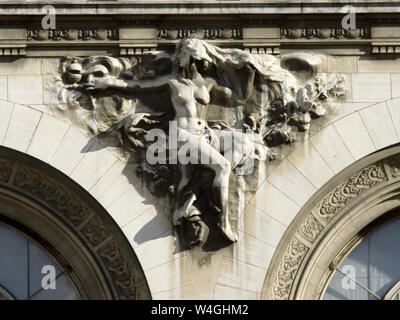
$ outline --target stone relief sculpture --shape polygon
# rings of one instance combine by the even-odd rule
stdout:
[[[257,178],[258,163],[276,158],[279,146],[294,141],[294,131],[308,131],[311,119],[323,116],[333,99],[344,94],[344,77],[339,75],[329,75],[319,72],[321,57],[312,53],[292,54],[277,58],[268,54],[256,55],[237,49],[221,49],[191,35],[181,40],[174,53],[162,52],[153,52],[143,56],[140,60],[102,56],[83,58],[66,58],[61,62],[60,69],[63,86],[60,92],[60,100],[66,103],[60,106],[58,111],[95,136],[108,141],[117,141],[118,145],[138,166],[137,173],[158,201],[177,229],[184,249],[199,246],[212,250],[237,240],[236,223]]]

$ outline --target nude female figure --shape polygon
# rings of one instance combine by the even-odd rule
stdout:
[[[199,110],[210,103],[210,91],[217,88],[219,92],[228,96],[232,92],[227,88],[219,87],[213,79],[206,79],[198,72],[194,58],[189,58],[189,62],[181,68],[177,68],[169,74],[157,77],[150,80],[123,80],[110,75],[102,77],[97,74],[92,81],[85,84],[86,90],[97,90],[111,88],[127,92],[135,92],[145,90],[168,90],[175,115],[173,119],[177,124],[178,144],[178,149],[185,144],[190,144],[190,151],[196,153],[198,159],[207,159],[207,162],[196,164],[211,169],[215,174],[212,185],[216,203],[221,215],[220,227],[227,238],[231,241],[236,241],[237,237],[232,230],[229,221],[228,208],[229,179],[233,164],[216,149],[210,146],[206,131],[211,132],[205,120],[201,119]],[[187,185],[190,179],[187,166],[180,164],[181,178],[178,188],[177,194],[181,193]],[[180,208],[176,208],[174,214],[174,223],[179,225],[179,219],[185,216],[185,212],[196,199],[192,197]]]

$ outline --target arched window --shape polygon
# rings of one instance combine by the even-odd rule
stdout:
[[[400,238],[400,219],[397,219],[381,226],[366,237],[353,249],[339,266],[331,279],[323,297],[326,300],[380,300],[382,299],[399,300],[400,286],[400,252],[399,248]]]
[[[14,230],[5,224],[0,224],[0,299],[7,300],[11,299],[24,300],[76,300],[81,298],[73,283],[68,275],[68,270],[63,269],[46,251],[33,241],[21,233]]]
[[[265,280],[262,297],[268,299],[398,299],[400,274],[400,252],[399,248],[400,231],[400,145],[395,145],[365,157],[340,172],[318,191],[314,195],[302,208],[286,231],[275,253]]]
[[[92,299],[96,300],[109,299],[150,299],[151,295],[142,269],[132,248],[122,232],[108,213],[83,189],[73,181],[52,167],[34,158],[1,146],[0,151],[0,300],[11,299]]]

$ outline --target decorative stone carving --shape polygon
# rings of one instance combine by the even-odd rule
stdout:
[[[309,215],[300,227],[298,231],[300,235],[310,242],[313,242],[323,230],[323,225],[316,219],[311,215]]]
[[[344,207],[355,197],[356,197],[364,191],[369,189],[375,185],[387,179],[384,171],[381,165],[373,165],[362,170],[347,181],[336,188],[329,197],[325,198],[322,202],[319,203],[315,209],[315,214],[324,219],[331,219],[338,211]]]
[[[371,34],[369,26],[362,26],[355,29],[349,29],[347,30],[342,28],[339,24],[338,26],[325,26],[317,27],[313,26],[299,27],[298,26],[294,27],[287,26],[285,27],[281,27],[281,38],[294,39],[299,39],[303,38],[310,39],[340,39],[344,38],[351,39],[369,39]]]
[[[91,40],[98,40],[102,41],[107,40],[118,40],[118,29],[113,27],[95,28],[86,28],[80,27],[76,28],[70,27],[72,28],[61,28],[54,30],[49,30],[34,28],[36,29],[28,29],[26,32],[26,38],[29,42],[29,40],[43,41],[48,40],[58,41],[65,40],[82,40],[86,41]]]
[[[68,191],[61,186],[50,179],[46,179],[35,170],[24,166],[18,166],[12,184],[22,190],[34,195],[38,199],[39,199],[48,206],[65,215],[69,223],[71,223],[75,226],[79,226],[89,215],[89,209],[81,203],[79,199],[75,195],[71,194],[67,197]]]
[[[326,197],[317,204],[305,218],[298,228],[292,241],[285,251],[282,261],[278,268],[271,295],[274,299],[281,300],[289,299],[292,287],[303,259],[307,252],[316,241],[317,237],[324,231],[325,227],[329,226],[329,222],[343,209],[355,199],[359,197],[365,192],[371,191],[374,187],[388,181],[383,162],[377,162],[362,169],[330,192]],[[384,161],[390,167],[389,171],[395,176],[399,161],[398,155]],[[307,243],[303,243],[298,239],[305,239]]]
[[[217,39],[242,39],[242,27],[220,26],[215,27],[207,26],[199,26],[197,27],[162,27],[157,29],[157,38],[160,39],[172,40],[181,39],[189,36],[195,33],[199,39],[206,39],[210,40]]]
[[[280,54],[280,49],[278,45],[277,46],[271,47],[246,47],[244,50],[253,54],[272,54],[276,55]]]
[[[10,47],[6,48],[0,48],[0,56],[23,56],[26,54],[25,45],[10,45]]]
[[[153,47],[144,47],[146,48],[139,47],[135,47],[127,45],[120,45],[120,55],[123,56],[140,56],[149,52],[150,51],[155,51],[155,48]]]
[[[382,45],[378,43],[372,44],[372,49],[371,53],[374,54],[400,54],[400,43],[397,42],[389,45]]]
[[[303,244],[302,242],[297,239],[294,239],[289,246],[286,251],[283,261],[281,262],[278,275],[277,280],[273,287],[273,294],[272,292],[273,299],[280,300],[284,300],[288,299],[293,281],[293,280],[302,261],[308,250],[308,247]]]
[[[386,162],[388,165],[390,169],[390,172],[393,178],[399,177],[400,175],[400,163],[398,157],[392,157],[388,159],[387,158]]]
[[[82,229],[82,233],[84,234],[86,238],[93,247],[97,246],[110,237],[110,233],[108,229],[100,220],[95,217],[92,217],[89,221]]]
[[[103,246],[99,249],[98,253],[101,259],[106,266],[113,280],[117,285],[118,296],[122,297],[127,300],[134,300],[140,298],[142,294],[138,289],[140,289],[140,285],[135,282],[135,278],[132,271],[129,268],[121,253],[115,240],[110,240]]]
[[[138,172],[149,189],[168,212],[181,237],[184,248],[200,245],[210,249],[236,241],[237,237],[232,221],[236,221],[243,207],[244,195],[239,196],[240,202],[228,201],[234,192],[245,193],[249,183],[254,179],[258,162],[272,160],[276,155],[273,148],[294,141],[294,131],[308,131],[311,119],[323,116],[334,98],[344,94],[344,76],[321,74],[318,69],[321,63],[321,57],[315,54],[291,54],[278,59],[270,55],[256,55],[237,49],[222,49],[211,45],[193,35],[180,41],[174,53],[156,52],[143,56],[140,62],[135,59],[105,57],[67,58],[61,62],[62,79],[65,87],[60,91],[60,99],[69,105],[57,110],[91,133],[103,139],[114,139],[120,147],[128,152],[131,159],[139,163]]]
[[[14,168],[14,164],[11,160],[5,159],[0,159],[0,181],[3,182],[8,182],[11,176],[13,168]]]
[[[27,197],[37,203],[48,208],[49,212],[53,219],[60,219],[65,222],[65,226],[79,238],[85,239],[85,247],[91,247],[90,252],[94,260],[102,261],[102,273],[113,292],[113,297],[117,299],[149,299],[150,295],[143,272],[137,259],[132,259],[132,252],[126,253],[126,247],[121,246],[120,241],[107,225],[107,222],[83,202],[79,196],[56,180],[39,170],[5,156],[0,155],[0,187],[9,189],[14,192]],[[4,294],[0,285],[0,300]]]

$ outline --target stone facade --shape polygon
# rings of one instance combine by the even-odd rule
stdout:
[[[79,185],[105,209],[129,242],[142,268],[153,299],[233,299],[318,298],[317,283],[301,286],[314,294],[295,294],[293,290],[301,280],[290,274],[295,269],[299,276],[306,268],[302,262],[317,246],[316,240],[330,224],[315,214],[328,196],[327,212],[334,209],[328,190],[341,188],[341,183],[352,179],[372,190],[376,183],[361,181],[358,175],[371,175],[372,165],[385,166],[371,179],[378,184],[386,183],[388,168],[386,158],[365,161],[372,154],[400,143],[400,8],[397,1],[355,2],[357,25],[356,30],[344,30],[341,26],[343,2],[316,1],[188,1],[181,4],[171,0],[145,3],[141,1],[98,2],[74,1],[66,3],[55,1],[57,29],[41,30],[41,4],[0,4],[0,13],[5,16],[0,23],[0,145],[35,158],[58,170]],[[60,60],[67,56],[81,57],[104,56],[142,60],[149,51],[172,52],[181,39],[195,33],[202,40],[223,48],[238,48],[255,55],[270,54],[279,59],[286,54],[312,51],[323,56],[319,72],[330,74],[343,74],[346,79],[346,92],[323,117],[311,121],[309,130],[297,137],[296,141],[281,148],[276,159],[263,164],[243,211],[237,218],[238,241],[221,249],[206,251],[198,247],[191,250],[176,250],[178,240],[171,216],[157,209],[158,198],[151,194],[141,179],[135,174],[137,163],[131,163],[121,149],[92,136],[54,110],[68,106],[60,103]],[[287,262],[293,270],[280,267]],[[323,279],[313,273],[314,279]]]

